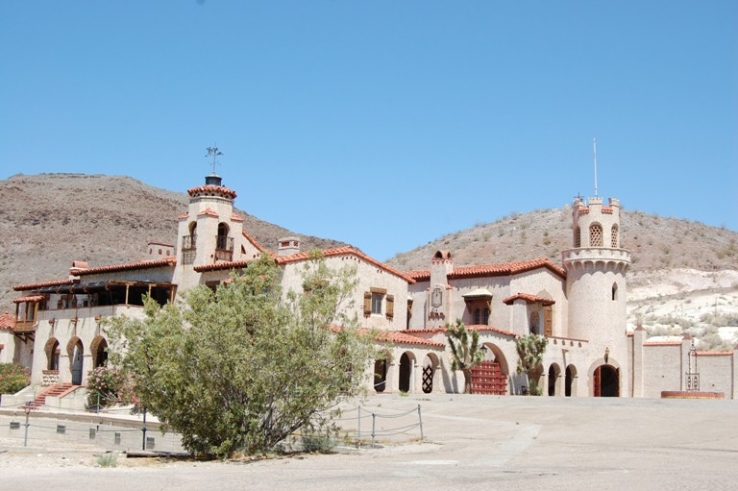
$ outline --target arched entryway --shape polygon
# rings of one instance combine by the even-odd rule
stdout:
[[[508,393],[507,384],[509,374],[507,361],[501,349],[493,343],[486,343],[482,346],[485,353],[484,361],[475,367],[472,371],[472,393],[479,394],[505,395]]]
[[[422,391],[425,393],[431,393],[433,390],[436,367],[439,365],[437,356],[431,353],[426,356],[423,364],[422,385]]]
[[[411,380],[412,382],[413,366],[415,359],[413,354],[409,352],[404,352],[400,358],[399,371],[399,390],[402,392],[410,392],[412,387]]]
[[[387,382],[388,363],[388,359],[376,359],[374,366],[374,388],[376,392],[381,393],[385,391]]]
[[[83,377],[83,370],[84,350],[82,342],[79,338],[75,337],[70,340],[67,346],[67,350],[70,362],[70,366],[72,377],[71,383],[74,385],[81,385]]]
[[[561,370],[557,362],[550,365],[548,372],[548,395],[553,396],[560,395],[561,390],[560,387],[560,378]]]
[[[45,346],[45,352],[47,359],[47,370],[54,371],[58,371],[59,369],[60,348],[59,341],[55,338],[50,338],[47,342]]]
[[[104,366],[107,364],[108,356],[108,344],[105,338],[101,336],[96,336],[98,337],[94,338],[90,346],[90,350],[93,358],[93,368],[96,368]]]
[[[576,383],[577,371],[575,366],[571,364],[567,366],[565,373],[565,396],[570,397],[576,393]]]
[[[619,369],[609,364],[601,365],[596,368],[593,375],[593,381],[594,397],[619,397]]]

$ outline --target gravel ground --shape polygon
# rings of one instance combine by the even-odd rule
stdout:
[[[426,397],[375,396],[366,401],[364,410],[387,413],[405,411],[421,404],[426,440],[418,442],[414,430],[382,440],[380,448],[346,448],[340,453],[328,455],[310,454],[250,461],[198,462],[186,460],[128,459],[119,455],[116,467],[103,468],[96,465],[102,449],[89,445],[34,441],[32,447],[24,448],[22,440],[0,439],[0,489],[27,491],[47,488],[56,491],[74,490],[89,486],[112,491],[138,488],[162,490],[241,489],[257,490],[280,489],[329,490],[418,489],[429,487],[456,490],[594,490],[707,489],[711,491],[735,489],[738,481],[738,404],[734,401],[581,399],[473,396],[443,394]]]

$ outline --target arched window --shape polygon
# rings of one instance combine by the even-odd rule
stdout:
[[[618,239],[619,241],[618,233],[619,229],[617,224],[616,224],[612,226],[611,233],[611,247],[614,248],[618,248],[619,244]]]
[[[574,233],[573,240],[574,248],[580,248],[581,246],[581,230],[579,226],[574,227]]]
[[[617,299],[617,295],[618,287],[616,283],[613,283],[611,291],[611,297],[612,301],[618,300]]]
[[[229,229],[227,224],[223,223],[219,223],[218,227],[217,244],[217,249],[228,250],[228,244],[227,242]]]
[[[603,232],[602,227],[599,223],[595,223],[590,225],[589,229],[590,241],[590,247],[603,247]]]

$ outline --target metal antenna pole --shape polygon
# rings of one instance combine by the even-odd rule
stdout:
[[[594,157],[594,194],[596,198],[598,195],[597,171],[597,167],[596,148],[596,139],[597,138],[593,139]]]

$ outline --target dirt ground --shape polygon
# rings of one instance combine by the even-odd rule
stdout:
[[[94,488],[110,491],[138,489],[175,490],[268,490],[277,489],[332,490],[416,489],[471,490],[652,490],[737,489],[738,473],[738,402],[731,401],[592,399],[439,395],[402,397],[398,395],[373,396],[364,402],[364,417],[371,411],[388,414],[411,411],[421,404],[424,438],[421,443],[417,426],[389,437],[378,437],[378,448],[345,446],[331,455],[310,454],[251,461],[197,462],[187,460],[131,459],[117,454],[116,467],[99,467],[97,455],[105,450],[88,445],[33,441],[31,447],[23,447],[22,440],[0,439],[0,489],[19,491],[46,489],[61,491]],[[371,423],[363,423],[363,437],[367,437]],[[354,425],[348,416],[346,427]]]

